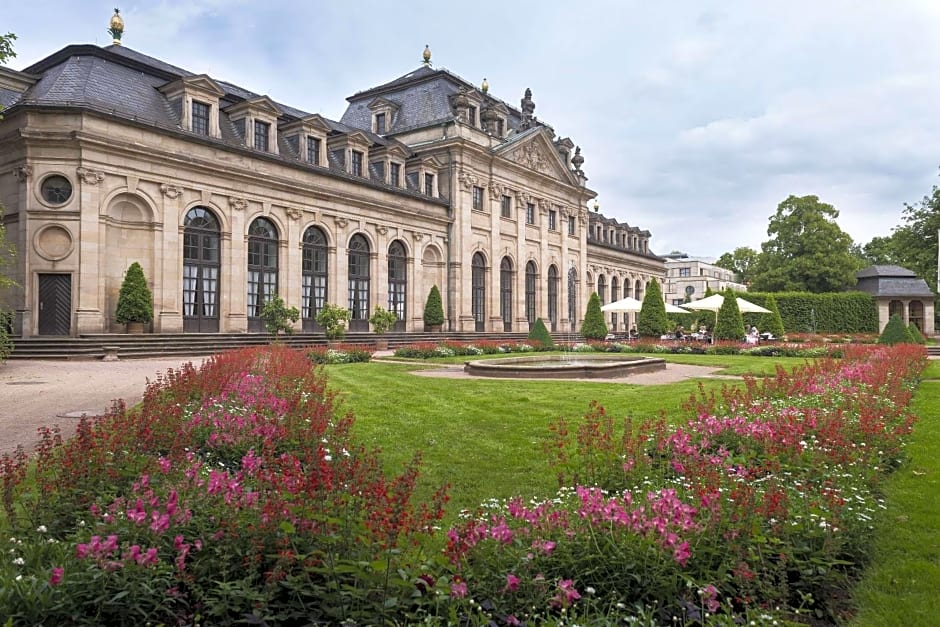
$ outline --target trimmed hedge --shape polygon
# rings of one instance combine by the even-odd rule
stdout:
[[[644,297],[637,321],[638,333],[640,337],[659,337],[675,328],[671,324],[666,312],[662,292],[657,280],[652,279],[647,286],[646,293]]]
[[[601,310],[600,298],[596,292],[592,292],[587,307],[581,330],[581,335],[588,339],[604,339],[608,333],[608,329]]]
[[[925,345],[926,343],[926,339],[920,331],[915,324],[911,323],[908,326],[908,330],[911,336],[913,341],[918,344]]]
[[[550,333],[541,318],[537,318],[532,328],[529,332],[527,339],[540,344],[546,349],[550,349],[553,347],[554,343]]]
[[[819,294],[800,292],[767,293],[763,292],[740,292],[736,295],[756,304],[771,309],[767,305],[768,297],[774,297],[786,333],[878,333],[879,327],[878,313],[874,297],[866,292],[850,292],[826,293]],[[744,314],[744,322],[747,327],[754,325],[763,331],[767,326],[761,326],[761,314]]]
[[[902,343],[915,343],[908,329],[904,324],[899,315],[896,314],[891,316],[880,336],[878,340],[878,344],[892,345]]]

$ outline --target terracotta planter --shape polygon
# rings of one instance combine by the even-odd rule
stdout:
[[[389,341],[385,338],[376,338],[375,343],[376,350],[381,351],[388,350],[389,346]]]
[[[440,324],[434,324],[432,325],[427,325],[426,327],[427,331],[434,333],[439,333],[442,329],[442,325]]]
[[[126,325],[126,333],[131,334],[144,334],[144,322],[127,322]]]

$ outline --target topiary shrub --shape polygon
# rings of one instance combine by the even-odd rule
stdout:
[[[593,339],[602,340],[607,336],[608,330],[601,309],[600,300],[597,292],[592,292],[588,304],[581,330],[582,336],[587,339]]]
[[[153,299],[152,294],[148,286],[141,265],[135,261],[127,270],[121,287],[116,308],[115,320],[121,324],[125,324],[134,322],[145,323],[150,322],[153,318]]]
[[[762,314],[758,328],[763,332],[768,332],[778,338],[782,337],[785,332],[784,325],[777,306],[776,300],[773,295],[768,295],[763,306],[771,312],[767,314]]]
[[[444,314],[441,295],[438,288],[435,284],[429,292],[424,309],[423,320],[426,327],[441,326],[444,322]]]
[[[540,344],[543,348],[550,349],[554,346],[554,343],[550,333],[541,318],[537,318],[529,332],[527,339]]]
[[[727,290],[723,293],[724,299],[723,304],[719,310],[713,336],[714,340],[727,340],[742,341],[745,335],[745,331],[742,317],[735,296],[731,290]]]
[[[891,345],[902,343],[915,343],[906,325],[905,326],[899,315],[895,314],[890,317],[877,342],[880,344]]]
[[[926,339],[914,323],[908,325],[908,330],[912,338],[913,342],[918,344],[925,345],[926,343]]]
[[[659,337],[671,330],[672,326],[665,309],[665,303],[657,280],[653,279],[648,284],[637,320],[637,331],[640,337]]]

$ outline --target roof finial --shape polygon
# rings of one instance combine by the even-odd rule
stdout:
[[[489,85],[486,78],[484,78],[482,83],[481,85],[481,89],[484,94],[488,94]]]
[[[124,22],[119,13],[120,13],[119,8],[114,8],[114,14],[111,18],[110,23],[110,27],[107,32],[112,35],[114,45],[121,45],[121,40],[124,30]]]
[[[432,66],[431,65],[431,52],[427,43],[422,55],[423,59],[423,64],[428,67]]]

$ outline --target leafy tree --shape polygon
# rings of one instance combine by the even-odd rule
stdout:
[[[900,343],[915,343],[908,329],[904,324],[899,315],[895,314],[890,317],[878,340],[879,344],[893,345]]]
[[[16,286],[16,282],[5,275],[5,267],[10,264],[15,253],[14,246],[6,244],[6,235],[3,223],[3,206],[0,204],[0,289]],[[13,347],[10,335],[13,317],[12,312],[7,311],[0,307],[0,364],[12,351]],[[16,34],[8,33],[0,36],[0,65],[6,64],[8,60],[16,56],[14,51],[12,42],[16,39]],[[4,107],[0,105],[0,112]]]
[[[715,261],[714,265],[733,271],[736,275],[739,282],[747,284],[751,282],[755,271],[758,266],[759,257],[759,253],[753,249],[748,247],[738,247],[731,253],[724,253]]]
[[[316,316],[316,321],[318,325],[324,329],[325,336],[330,340],[340,340],[344,338],[346,333],[346,327],[351,315],[348,309],[330,303],[326,303],[321,307]]]
[[[940,187],[934,185],[930,194],[925,196],[918,204],[906,204],[903,213],[904,224],[895,228],[891,237],[896,263],[912,271],[919,276],[925,279],[932,290],[937,291],[937,266],[938,232],[940,228]]]
[[[148,286],[141,265],[134,261],[128,269],[121,286],[116,309],[115,320],[121,324],[136,322],[147,323],[153,319],[153,302],[152,293]]]
[[[779,204],[775,215],[770,218],[768,232],[770,239],[763,244],[751,286],[754,291],[806,291],[816,293],[841,291],[856,284],[855,273],[862,266],[851,253],[852,238],[835,223],[839,213],[833,206],[819,201],[817,196],[797,197],[792,195]]]
[[[537,318],[529,332],[528,339],[539,344],[544,348],[551,349],[554,345],[551,335],[541,318]]]
[[[735,295],[732,290],[728,289],[723,292],[724,299],[721,307],[718,312],[717,320],[713,335],[715,340],[731,340],[740,341],[745,337],[745,332],[742,315],[738,306]]]
[[[16,35],[11,32],[0,36],[0,64],[6,64],[10,59],[14,58],[16,54],[13,48],[13,41],[17,39]]]
[[[260,316],[267,331],[272,334],[277,342],[281,331],[289,335],[293,333],[293,328],[292,323],[296,323],[299,318],[299,310],[295,307],[287,307],[283,299],[278,294],[265,303],[261,311]]]
[[[652,279],[647,287],[637,321],[637,329],[639,336],[659,338],[662,334],[667,333],[671,328],[671,324],[665,309],[665,304],[660,286],[657,280]]]
[[[603,340],[606,337],[608,330],[601,310],[600,299],[596,292],[592,292],[587,307],[581,330],[581,335],[587,339]]]
[[[427,298],[423,315],[423,321],[426,326],[431,326],[442,325],[444,322],[444,314],[441,295],[437,285],[433,285]]]
[[[368,321],[372,324],[374,333],[380,335],[387,333],[398,320],[397,314],[378,305],[376,305],[374,312]]]
[[[706,289],[704,294],[702,298],[706,298],[715,294],[716,293],[712,288],[711,286],[706,286]]]
[[[785,331],[781,316],[775,299],[773,295],[768,295],[763,306],[771,312],[762,315],[760,320],[759,329],[763,332],[769,332],[775,337],[779,338],[783,336]]]

